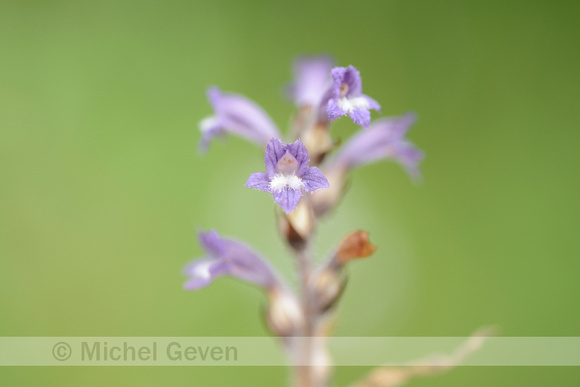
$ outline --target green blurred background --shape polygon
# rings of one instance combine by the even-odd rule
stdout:
[[[238,138],[216,143],[204,158],[197,155],[198,121],[212,112],[205,98],[205,87],[214,85],[246,95],[261,104],[282,128],[286,128],[294,106],[281,98],[283,85],[290,80],[290,63],[298,53],[332,53],[341,65],[354,64],[363,74],[365,92],[379,101],[386,116],[413,110],[420,116],[409,137],[426,152],[423,183],[414,186],[399,166],[384,162],[357,171],[342,207],[322,227],[316,250],[322,257],[346,231],[356,228],[368,229],[380,252],[370,259],[353,265],[337,331],[340,336],[466,336],[483,324],[499,324],[503,336],[580,336],[578,158],[580,90],[579,1],[447,1],[309,2],[230,1],[218,2],[168,1],[1,1],[0,12],[0,336],[267,336],[259,313],[264,301],[259,291],[227,278],[200,292],[182,291],[182,265],[202,253],[196,241],[195,229],[214,227],[224,234],[249,241],[289,276],[293,266],[275,233],[271,197],[243,187],[248,174],[263,169],[262,151]],[[145,367],[93,368],[0,368],[1,385],[88,386],[123,385],[149,386],[226,385],[285,386],[289,377],[285,368],[149,368]],[[413,382],[410,386],[577,386],[580,382],[579,368],[465,368],[447,374]],[[337,371],[336,386],[344,386],[367,370],[343,367]],[[345,139],[356,127],[345,118],[338,123],[335,133]]]

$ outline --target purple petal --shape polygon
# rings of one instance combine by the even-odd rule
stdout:
[[[331,76],[333,80],[333,98],[339,98],[340,94],[340,89],[346,72],[346,68],[342,67],[336,67],[331,70]]]
[[[304,184],[305,191],[310,192],[314,191],[321,188],[329,188],[329,183],[327,179],[318,168],[314,167],[310,167],[302,176],[301,178]]]
[[[315,56],[313,57],[303,57],[296,60],[294,67],[294,81],[291,87],[291,95],[297,106],[318,106],[321,100],[331,83],[330,72],[334,64],[334,60],[328,56]]]
[[[222,239],[218,233],[214,229],[206,232],[198,232],[198,238],[200,243],[205,251],[209,253],[211,256],[216,257],[223,255],[224,251],[224,244]]]
[[[270,186],[270,180],[266,172],[256,172],[251,175],[247,181],[245,186],[251,188],[257,189],[265,192],[272,193]]]
[[[288,151],[295,157],[299,164],[298,174],[301,175],[307,170],[309,162],[309,155],[307,150],[299,138],[295,143],[287,145]]]
[[[394,159],[401,164],[410,175],[415,178],[421,178],[421,173],[419,167],[419,162],[424,159],[424,152],[415,147],[414,145],[408,142],[404,141],[397,144],[394,151]]]
[[[362,84],[361,80],[360,75],[357,69],[352,66],[348,66],[347,68],[343,67],[337,67],[331,70],[331,75],[333,79],[333,84],[334,98],[339,98],[341,95],[341,87],[344,83],[348,88],[347,92],[342,96],[351,97],[356,97],[361,95],[362,91]]]
[[[199,146],[199,150],[201,153],[205,153],[209,147],[209,145],[213,139],[215,137],[223,135],[225,132],[222,125],[219,120],[215,117],[208,117],[200,122],[199,126],[202,135]]]
[[[271,138],[267,146],[265,154],[265,164],[268,177],[271,178],[276,174],[276,166],[278,162],[283,156],[287,150],[287,146],[285,145],[276,138]]]
[[[362,83],[361,78],[359,72],[356,68],[351,65],[349,65],[345,72],[344,77],[342,82],[347,84],[349,86],[349,90],[346,96],[350,98],[359,96],[362,92]]]
[[[322,123],[327,122],[329,118],[328,107],[329,101],[333,100],[334,98],[334,89],[331,85],[324,94],[318,106],[318,111],[317,115],[318,121]]]
[[[389,122],[384,125],[391,125],[393,129],[390,129],[395,137],[399,139],[403,139],[406,133],[410,128],[416,122],[417,118],[416,114],[410,111],[409,113],[391,120],[386,122]],[[388,120],[387,118],[382,120]]]
[[[371,119],[370,110],[366,109],[359,108],[352,111],[349,115],[354,123],[365,128],[365,129],[369,127]]]
[[[273,193],[274,199],[284,210],[286,213],[290,213],[295,209],[301,198],[302,194],[301,189],[293,189],[285,186],[282,190],[277,191]]]
[[[275,285],[278,281],[277,277],[272,268],[256,253],[244,244],[234,240],[226,240],[227,246],[227,274],[247,282],[249,282],[265,288]]]
[[[347,112],[341,109],[336,103],[334,99],[330,99],[327,106],[327,112],[328,118],[331,122],[332,121],[343,116],[347,114]]]
[[[218,87],[212,86],[207,89],[206,93],[209,101],[214,111],[217,116],[221,116],[225,113],[223,108],[223,104],[221,102],[223,93]]]
[[[375,100],[370,97],[366,96],[367,95],[363,95],[361,96],[367,100],[369,104],[368,108],[369,110],[371,109],[376,110],[380,112],[381,111],[381,107],[379,103]]]

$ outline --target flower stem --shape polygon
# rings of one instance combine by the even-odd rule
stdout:
[[[309,287],[311,272],[311,260],[308,251],[308,246],[306,246],[297,253],[298,268],[300,280],[301,303],[304,319],[304,325],[302,335],[299,342],[299,351],[300,361],[304,364],[308,364],[311,362],[312,350],[312,337],[314,333],[314,321],[315,319]],[[312,372],[312,366],[297,365],[296,368],[296,387],[313,387]]]

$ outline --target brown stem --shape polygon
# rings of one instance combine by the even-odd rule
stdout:
[[[308,251],[308,245],[296,253],[297,257],[300,281],[301,298],[304,320],[304,325],[302,335],[298,343],[300,360],[303,364],[309,364],[311,360],[312,350],[312,337],[314,333],[314,311],[312,307],[311,297],[309,287],[311,272],[311,260]],[[311,366],[298,365],[296,368],[296,387],[313,387],[312,370]]]

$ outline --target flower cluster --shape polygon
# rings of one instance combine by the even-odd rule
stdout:
[[[201,136],[200,149],[205,152],[215,137],[223,137],[229,134],[242,137],[264,148],[265,171],[250,173],[245,186],[271,194],[281,210],[276,212],[280,234],[295,256],[300,282],[299,292],[294,291],[265,259],[245,244],[220,236],[216,231],[200,232],[199,240],[207,255],[191,263],[185,268],[186,289],[194,290],[207,286],[218,277],[231,276],[262,288],[268,299],[265,318],[271,331],[280,338],[289,357],[303,362],[317,358],[316,367],[297,367],[296,379],[304,386],[325,386],[330,378],[330,360],[323,339],[331,330],[331,316],[346,284],[345,266],[351,261],[372,255],[377,248],[370,243],[367,231],[356,230],[345,237],[321,266],[315,267],[310,247],[318,221],[336,208],[344,195],[349,172],[355,168],[381,160],[396,160],[413,177],[419,176],[419,164],[424,154],[404,137],[415,121],[415,115],[411,113],[399,117],[381,118],[371,122],[371,110],[382,110],[378,102],[364,94],[359,71],[353,66],[335,67],[332,58],[321,56],[299,58],[294,65],[294,80],[288,88],[288,95],[298,107],[290,129],[290,142],[285,142],[273,120],[254,102],[240,95],[223,92],[214,86],[207,91],[214,114],[200,122]],[[346,115],[361,129],[339,148],[331,133],[331,122]],[[294,345],[297,337],[313,339],[306,345]]]

